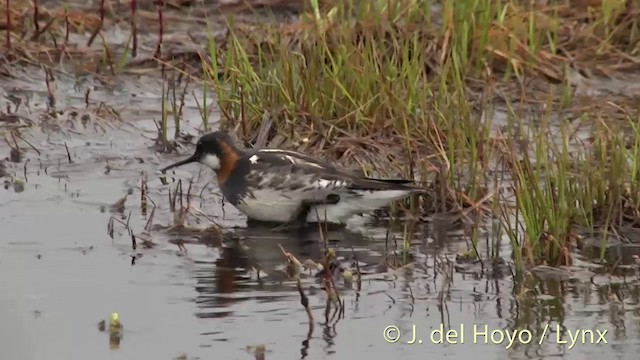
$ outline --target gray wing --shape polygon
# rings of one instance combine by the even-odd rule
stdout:
[[[400,179],[396,180],[384,180],[362,177],[337,168],[327,163],[298,152],[283,150],[262,149],[247,155],[251,169],[249,176],[251,182],[257,183],[258,187],[265,186],[276,189],[288,190],[304,193],[306,197],[312,198],[325,197],[330,194],[340,191],[359,190],[416,190],[421,189],[411,185],[412,181]]]
[[[324,163],[307,160],[298,156],[295,152],[275,151],[258,151],[247,155],[249,166],[247,180],[249,187],[256,189],[270,189],[300,200],[316,200],[325,199],[328,195],[348,189],[352,182],[352,175],[340,171]]]

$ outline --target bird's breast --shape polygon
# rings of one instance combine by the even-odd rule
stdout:
[[[234,205],[243,213],[248,217],[255,220],[274,222],[288,222],[294,219],[298,213],[302,199],[294,194],[284,190],[278,190],[271,188],[255,188],[248,188],[244,194],[240,196]]]

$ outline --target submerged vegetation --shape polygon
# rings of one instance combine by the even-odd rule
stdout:
[[[627,82],[615,85],[612,78],[637,70],[639,6],[635,2],[611,0],[595,1],[569,1],[556,5],[514,1],[467,0],[434,2],[417,0],[377,1],[311,2],[310,11],[293,24],[234,26],[226,44],[209,43],[212,65],[204,68],[210,84],[214,87],[222,112],[244,140],[252,141],[258,133],[269,133],[277,146],[288,136],[289,144],[351,164],[377,164],[377,170],[362,165],[364,172],[387,170],[390,163],[397,169],[382,171],[433,181],[433,198],[423,204],[423,211],[458,211],[500,218],[513,247],[518,270],[532,264],[571,265],[571,253],[584,237],[599,234],[606,242],[610,233],[638,226],[640,198],[637,182],[639,174],[637,108],[633,101],[638,95]]]

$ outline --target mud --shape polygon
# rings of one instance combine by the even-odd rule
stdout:
[[[325,248],[318,232],[300,236],[246,227],[245,219],[229,204],[224,205],[209,170],[189,165],[164,178],[156,171],[192,151],[193,139],[179,140],[176,153],[157,152],[157,123],[161,118],[162,81],[157,72],[124,73],[108,78],[58,72],[55,76],[56,117],[51,115],[44,71],[35,67],[16,67],[0,84],[0,110],[13,109],[0,117],[0,174],[3,186],[0,190],[0,353],[3,359],[250,359],[375,359],[404,357],[410,359],[456,357],[480,359],[542,359],[546,358],[589,359],[602,355],[619,359],[633,359],[640,350],[639,270],[630,264],[637,247],[623,242],[606,247],[610,261],[624,254],[624,264],[612,272],[590,259],[602,249],[592,242],[584,254],[576,254],[573,268],[534,267],[522,283],[513,283],[509,241],[488,227],[483,235],[497,243],[501,257],[491,261],[486,240],[478,249],[483,261],[467,261],[463,255],[469,247],[465,229],[438,215],[409,233],[410,253],[400,251],[408,225],[356,218],[347,228],[325,234],[344,266],[356,274],[355,260],[362,273],[361,289],[338,278],[339,295],[344,302],[344,317],[325,320],[326,296],[315,274],[305,272],[301,279],[314,317],[312,332],[295,283],[286,279],[280,245],[300,259],[320,259]],[[203,132],[200,111],[195,99],[203,99],[202,88],[190,85],[181,120],[182,133],[198,137]],[[606,331],[606,343],[559,344],[556,329]],[[478,338],[474,344],[474,325],[490,330],[530,331],[531,343],[510,345],[508,340]],[[443,324],[444,330],[464,328],[464,343],[433,344],[429,334]],[[123,324],[122,338],[115,342],[97,325],[117,311]],[[393,325],[402,333],[399,342],[389,343],[382,334]],[[193,179],[190,203],[196,210],[180,215],[189,183]],[[216,128],[219,115],[214,107],[210,114],[211,129]],[[180,180],[184,196],[174,197]],[[418,339],[409,346],[414,326]],[[570,341],[565,331],[559,340]],[[91,89],[87,106],[86,92]]]

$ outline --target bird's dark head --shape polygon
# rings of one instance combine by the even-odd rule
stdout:
[[[225,131],[217,131],[203,135],[198,141],[194,154],[188,158],[168,166],[161,170],[163,172],[170,169],[187,164],[197,162],[202,164],[218,172],[223,169],[235,166],[235,161],[237,161],[239,152],[230,136]]]

